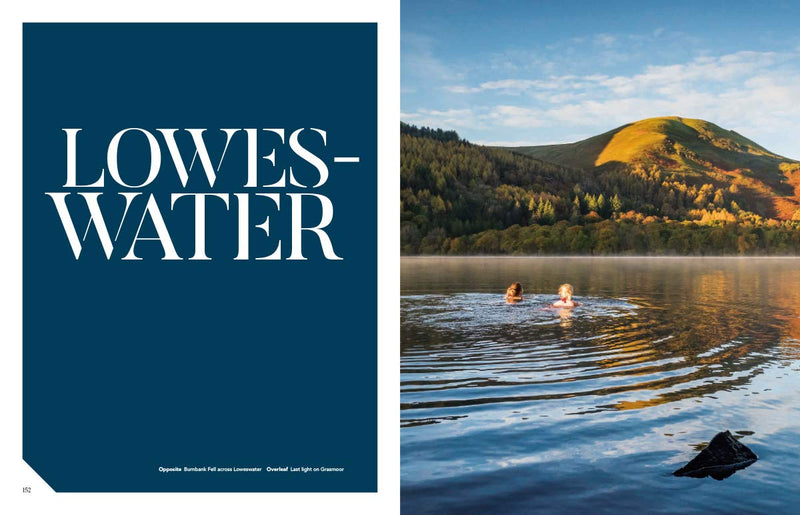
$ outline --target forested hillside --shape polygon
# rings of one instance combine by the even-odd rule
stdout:
[[[474,145],[460,139],[455,132],[401,125],[401,245],[403,254],[699,254],[800,254],[800,212],[787,221],[769,217],[768,197],[757,195],[739,181],[707,180],[699,174],[685,174],[654,162],[612,162],[581,169],[558,165],[508,150]]]

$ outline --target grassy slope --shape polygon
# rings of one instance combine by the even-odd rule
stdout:
[[[655,165],[699,184],[707,182],[720,186],[735,184],[753,197],[760,199],[767,205],[771,215],[784,219],[790,218],[800,204],[800,163],[775,154],[735,132],[724,129],[712,123],[701,120],[676,117],[661,117],[642,120],[576,143],[528,147],[518,147],[513,150],[550,162],[587,169],[599,166],[630,165],[640,164],[646,167]]]

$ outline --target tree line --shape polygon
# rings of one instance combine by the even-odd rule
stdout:
[[[461,139],[455,131],[444,131],[401,124],[401,249],[404,254],[626,254],[800,254],[800,220],[782,222],[765,217],[764,199],[756,197],[736,186],[718,187],[711,184],[691,184],[675,178],[657,167],[602,167],[588,171],[571,169],[505,150],[473,145]]]

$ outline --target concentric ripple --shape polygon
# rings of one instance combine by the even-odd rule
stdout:
[[[586,499],[608,497],[608,483],[597,483],[589,472],[600,466],[617,484],[639,485],[628,495],[676,495],[665,490],[665,478],[719,430],[729,429],[753,446],[779,437],[783,443],[800,436],[800,404],[793,395],[800,383],[800,262],[570,260],[503,260],[479,259],[404,262],[404,292],[401,301],[401,410],[402,476],[404,507],[422,508],[445,494],[444,508],[457,510],[497,509],[497,496],[532,497],[531,483],[552,485],[534,495],[557,504],[576,502],[571,493],[559,491],[563,484],[579,483]],[[502,287],[521,277],[523,284],[541,285],[542,292],[553,292],[565,277],[587,294],[575,298],[583,304],[574,309],[551,308],[556,296],[527,288],[522,303],[506,304]],[[780,451],[797,458],[796,448],[784,447]]]
[[[580,298],[582,305],[574,309],[561,309],[549,307],[558,297],[539,295],[516,304],[507,304],[499,294],[468,293],[447,295],[415,295],[402,298],[404,340],[401,373],[403,423],[416,423],[423,411],[487,404],[590,397],[596,404],[588,410],[621,409],[649,406],[744,385],[771,355],[771,351],[755,352],[758,342],[749,337],[706,343],[704,350],[691,356],[681,351],[687,346],[701,344],[695,331],[676,334],[659,319],[664,311],[636,305],[631,299]],[[634,400],[609,403],[604,399],[608,395],[635,391],[646,392]],[[413,417],[406,419],[407,411],[413,411]]]

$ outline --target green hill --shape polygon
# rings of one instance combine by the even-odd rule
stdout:
[[[712,123],[702,120],[676,117],[661,117],[647,119],[622,126],[603,134],[570,144],[522,147],[510,149],[542,160],[587,170],[599,167],[641,166],[647,168],[655,166],[673,177],[677,177],[691,184],[708,184],[740,190],[760,215],[782,219],[790,219],[800,206],[800,163],[773,153],[734,131],[724,129]]]
[[[479,146],[460,139],[456,132],[401,124],[401,249],[404,254],[750,254],[800,254],[800,214],[792,186],[800,183],[800,163],[777,156],[739,135],[704,121],[670,118],[641,121],[575,144],[508,149]],[[791,211],[790,216],[778,216],[776,206],[782,198]]]

